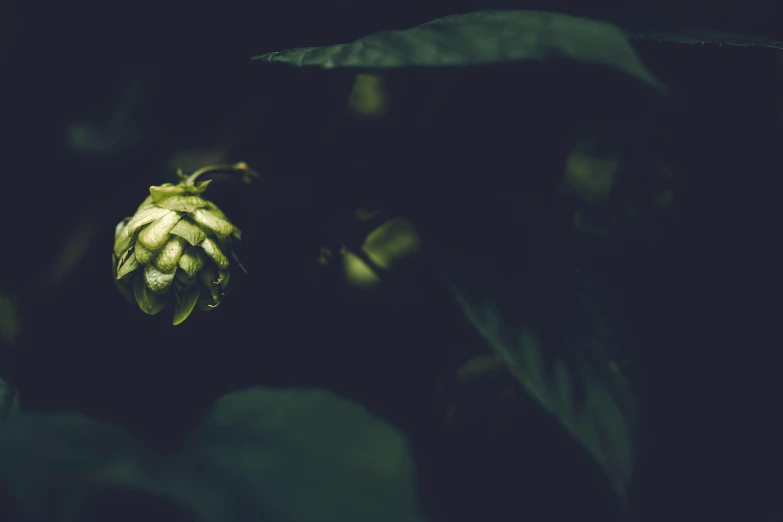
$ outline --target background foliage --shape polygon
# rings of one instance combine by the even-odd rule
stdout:
[[[163,448],[177,447],[214,397],[247,384],[324,386],[363,402],[408,431],[431,420],[433,387],[455,340],[465,335],[446,312],[434,314],[429,306],[367,306],[353,294],[305,293],[312,281],[302,277],[342,202],[351,203],[366,185],[342,182],[326,201],[304,190],[269,209],[270,217],[286,209],[285,227],[256,214],[250,234],[257,246],[246,258],[263,274],[235,304],[175,330],[125,309],[110,280],[107,255],[119,209],[134,209],[147,186],[171,175],[173,166],[192,167],[224,157],[260,162],[272,173],[301,172],[324,180],[338,173],[339,165],[316,154],[301,154],[301,144],[322,142],[329,137],[339,153],[340,136],[330,135],[337,99],[350,93],[353,78],[332,82],[303,71],[296,82],[246,66],[246,57],[274,50],[349,41],[378,30],[409,27],[443,15],[483,8],[544,8],[607,18],[647,37],[635,43],[646,65],[672,91],[653,131],[661,154],[674,165],[684,185],[676,223],[662,241],[629,243],[622,264],[610,268],[628,296],[628,319],[642,332],[641,361],[649,390],[649,453],[644,456],[638,493],[643,519],[716,513],[754,520],[772,511],[782,485],[773,478],[779,468],[778,431],[767,421],[776,412],[775,315],[777,192],[772,185],[779,171],[781,59],[774,45],[751,47],[677,42],[748,42],[748,38],[691,36],[718,31],[782,40],[779,5],[771,2],[606,2],[585,6],[546,2],[505,5],[389,5],[384,10],[357,3],[322,4],[302,17],[300,5],[138,5],[119,14],[107,5],[84,1],[34,13],[32,7],[7,2],[3,25],[5,158],[4,253],[3,310],[17,310],[19,329],[3,327],[3,372],[20,389],[28,410],[74,409],[124,426]],[[486,475],[501,474],[511,433],[478,416],[437,458],[441,474],[464,477],[437,494],[466,499],[464,504],[443,508],[469,516],[502,515],[513,490],[487,484]],[[558,469],[563,458],[559,445],[543,445],[553,434],[539,433],[534,448],[541,469]],[[250,200],[235,221],[248,220],[259,202]],[[443,335],[414,340],[408,332],[426,329]],[[562,490],[576,491],[589,480],[576,476]],[[537,484],[558,484],[564,474],[555,472]]]

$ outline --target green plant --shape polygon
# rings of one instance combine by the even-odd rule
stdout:
[[[196,308],[202,311],[208,311],[218,306],[230,288],[232,263],[244,271],[231,242],[241,241],[241,232],[215,204],[202,197],[212,180],[196,182],[203,175],[227,172],[240,175],[246,183],[256,174],[243,163],[230,166],[207,166],[186,177],[180,172],[181,183],[149,187],[150,194],[138,208],[133,216],[123,220],[116,227],[112,267],[118,288],[129,301],[136,303],[143,312],[154,315],[162,311],[168,303],[173,304],[174,314],[173,325],[181,324]]]
[[[602,472],[621,511],[627,509],[639,444],[639,407],[624,363],[626,347],[615,329],[604,326],[610,314],[598,304],[601,284],[586,276],[571,277],[573,267],[564,254],[542,240],[532,262],[517,254],[530,246],[515,243],[501,252],[480,236],[490,229],[502,229],[508,239],[524,237],[516,220],[503,224],[493,223],[491,211],[476,217],[480,225],[463,227],[469,234],[458,233],[460,245],[449,239],[448,227],[459,228],[469,222],[461,207],[453,220],[435,223],[412,204],[399,201],[400,191],[380,205],[406,220],[412,212],[408,251],[423,241],[422,255],[432,267],[443,289],[501,367],[513,378],[519,390],[533,400]],[[666,93],[666,87],[650,72],[629,43],[628,33],[610,23],[539,11],[488,11],[443,18],[405,31],[390,31],[368,36],[352,43],[316,48],[295,49],[253,57],[254,64],[278,64],[355,73],[356,79],[349,104],[354,112],[376,123],[396,110],[385,81],[394,70],[455,70],[481,78],[490,66],[529,65],[528,76],[572,67],[579,71],[568,85],[571,93],[584,93],[585,101],[620,84],[637,95],[641,105]],[[240,261],[234,256],[233,243],[241,238],[240,232],[219,208],[202,196],[210,181],[195,182],[200,175],[228,171],[248,180],[252,173],[244,163],[228,167],[206,167],[175,184],[156,185],[134,215],[117,226],[112,265],[120,291],[147,314],[156,315],[170,303],[174,308],[174,325],[183,322],[196,307],[208,311],[219,304]],[[565,180],[577,197],[595,196],[595,207],[609,201],[619,175],[614,162],[579,161],[578,175]],[[370,250],[379,248],[369,237],[350,245],[343,230],[336,234],[339,251],[347,260],[359,260],[372,267],[372,288],[380,281],[378,273],[386,268]],[[531,199],[503,203],[522,215]],[[596,165],[603,165],[605,182],[596,184]],[[391,143],[381,152],[398,154],[399,144]],[[348,140],[346,156],[360,147]],[[606,85],[595,78],[605,73]],[[334,502],[349,502],[342,495]],[[446,142],[445,151],[456,146]]]

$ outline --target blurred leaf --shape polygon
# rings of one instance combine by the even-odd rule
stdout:
[[[609,197],[617,181],[620,169],[620,150],[616,148],[601,154],[594,150],[597,144],[593,139],[581,139],[576,143],[566,158],[564,170],[563,188],[578,196],[586,205],[595,206],[605,202]]]
[[[546,62],[558,60],[605,66],[623,73],[657,90],[663,90],[663,86],[646,68],[629,43],[625,31],[609,23],[552,12],[512,10],[491,10],[445,17],[404,31],[387,31],[367,36],[349,44],[294,49],[254,56],[253,61],[277,62],[303,67],[382,69],[386,68],[467,66],[513,62]]]
[[[376,273],[374,269],[358,256],[354,253],[346,249],[340,251],[343,263],[343,269],[346,281],[353,287],[368,290],[376,287],[381,281],[380,277]]]
[[[383,77],[378,75],[360,74],[356,76],[349,98],[349,107],[356,114],[362,117],[371,118],[378,118],[386,115],[389,109],[387,89]]]
[[[113,481],[133,484],[142,482],[144,464],[148,459],[141,444],[122,428],[79,415],[59,413],[41,414],[23,414],[3,425],[0,431],[0,486],[17,505],[25,520],[58,522],[68,520],[79,520],[72,511],[77,508],[79,499],[83,496],[86,482],[101,481],[100,476],[111,471]]]
[[[20,411],[20,402],[19,395],[16,389],[6,381],[0,377],[0,426],[5,422],[19,415]]]
[[[378,271],[387,271],[394,268],[398,263],[408,260],[415,256],[420,248],[421,239],[410,222],[400,217],[394,217],[369,232],[357,248],[348,247],[341,249],[340,254],[342,258],[344,277],[348,284],[356,288],[368,290],[377,287],[381,280]],[[354,214],[361,220],[365,213],[364,208]]]
[[[419,250],[421,239],[411,224],[401,217],[395,217],[371,232],[366,238],[362,248],[374,263],[383,268],[388,270],[397,263],[413,256]]]
[[[491,375],[501,369],[505,369],[505,365],[501,356],[495,352],[491,354],[482,354],[475,356],[459,367],[456,373],[457,380],[465,382],[479,379],[487,375]]]
[[[569,294],[558,294],[555,298],[555,310],[549,310],[550,303],[536,301],[541,295],[530,290],[536,286],[523,283],[491,260],[469,259],[453,255],[440,260],[441,273],[466,317],[492,349],[496,352],[527,393],[555,418],[589,453],[610,480],[621,502],[625,504],[634,472],[636,457],[637,407],[629,384],[613,355],[617,351],[611,331],[603,323],[606,319],[594,306],[588,288],[575,285],[568,289]],[[547,281],[545,292],[556,292]],[[541,278],[544,274],[532,273],[526,277]]]
[[[0,430],[0,484],[29,520],[53,522],[76,520],[95,493],[113,488],[168,499],[197,515],[193,519],[227,522],[368,522],[418,522],[413,463],[406,440],[397,430],[356,404],[319,390],[281,390],[257,388],[230,394],[219,399],[190,438],[182,452],[170,458],[153,454],[121,428],[74,414],[31,414],[20,417]]]
[[[418,521],[413,462],[407,442],[401,433],[360,406],[322,390],[279,390],[258,388],[230,394],[220,399],[187,443],[185,453],[205,462],[220,475],[241,486],[237,494],[249,502],[257,513],[269,513],[267,520],[305,522],[329,521],[358,522],[401,522]]]

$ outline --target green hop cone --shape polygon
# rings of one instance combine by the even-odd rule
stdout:
[[[241,240],[241,231],[231,223],[217,206],[202,197],[211,180],[196,183],[192,176],[177,184],[167,184],[150,187],[150,193],[132,217],[125,219],[116,226],[113,259],[113,270],[117,285],[127,299],[138,304],[142,311],[151,315],[159,313],[171,302],[174,307],[174,326],[182,323],[196,308],[205,312],[219,305],[229,288],[231,269],[236,266],[245,271],[231,245]]]

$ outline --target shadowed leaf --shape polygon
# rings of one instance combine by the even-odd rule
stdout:
[[[558,60],[604,66],[623,73],[652,88],[663,91],[664,87],[646,68],[629,43],[626,32],[610,23],[553,12],[513,10],[491,10],[445,17],[407,30],[382,32],[367,36],[352,43],[286,50],[255,56],[253,60],[261,62],[278,62],[302,67],[309,66],[328,68],[386,69],[408,67],[455,67],[513,62],[546,62]]]
[[[215,403],[179,454],[169,455],[153,452],[123,428],[75,414],[61,413],[37,413],[20,416],[0,428],[0,483],[26,520],[83,520],[83,514],[93,508],[96,494],[118,491],[134,494],[139,501],[147,497],[167,499],[192,514],[194,520],[230,522],[264,521],[269,522],[423,522],[418,513],[414,466],[407,440],[399,431],[358,405],[321,390],[290,390],[255,388],[226,395]],[[170,520],[154,509],[148,510],[146,520]]]
[[[575,438],[599,465],[611,482],[621,502],[625,505],[636,462],[637,406],[627,378],[611,356],[612,334],[604,329],[600,313],[593,310],[594,303],[579,296],[585,289],[575,285],[557,299],[556,310],[541,313],[550,306],[525,284],[510,284],[513,278],[495,265],[477,260],[469,261],[452,255],[446,261],[441,257],[442,275],[466,317],[493,351],[498,354],[521,386]]]

